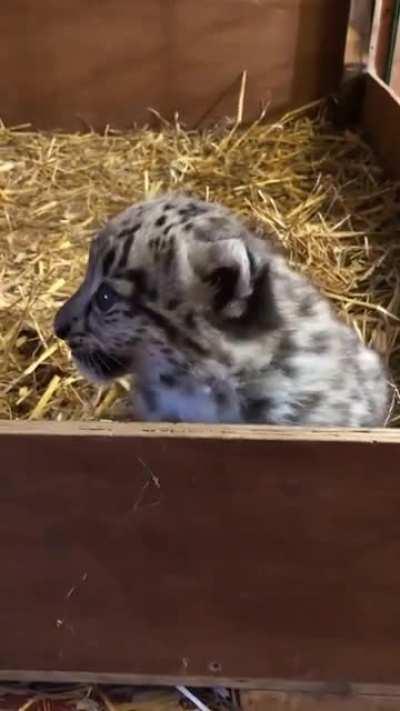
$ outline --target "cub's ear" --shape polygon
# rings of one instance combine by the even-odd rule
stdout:
[[[232,238],[233,239],[222,239],[216,242],[196,244],[189,257],[192,267],[204,283],[209,286],[210,292],[209,301],[214,318],[219,327],[239,337],[248,337],[252,332],[270,330],[279,326],[279,320],[271,285],[270,271],[267,263],[263,263],[258,254],[244,240]]]

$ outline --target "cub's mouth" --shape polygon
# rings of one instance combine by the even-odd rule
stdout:
[[[128,372],[130,363],[129,359],[124,359],[119,355],[107,353],[100,349],[87,350],[82,348],[73,348],[71,351],[73,358],[78,368],[86,378],[95,382],[106,382],[122,376]]]

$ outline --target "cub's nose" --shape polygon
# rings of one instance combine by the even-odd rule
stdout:
[[[71,321],[64,304],[58,311],[54,320],[54,331],[57,337],[65,341],[70,332],[71,328]]]

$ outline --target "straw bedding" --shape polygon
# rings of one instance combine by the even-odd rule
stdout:
[[[356,132],[335,133],[322,111],[313,120],[301,112],[292,113],[275,125],[260,121],[246,129],[227,125],[203,132],[186,132],[181,126],[161,124],[160,131],[138,130],[121,134],[110,130],[102,136],[93,133],[74,135],[29,132],[29,127],[0,128],[0,419],[48,418],[58,420],[110,417],[127,384],[123,382],[101,390],[84,382],[73,367],[66,348],[52,335],[52,321],[57,308],[77,285],[83,273],[90,237],[107,218],[131,203],[165,190],[186,190],[209,200],[219,201],[251,221],[259,223],[284,245],[294,266],[310,275],[363,340],[374,345],[384,354],[397,384],[400,380],[400,249],[399,186],[387,181],[370,148]],[[400,423],[395,385],[390,424]]]

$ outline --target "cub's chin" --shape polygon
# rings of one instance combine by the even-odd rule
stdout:
[[[125,375],[129,372],[130,361],[126,358],[122,358],[113,354],[108,354],[101,350],[94,350],[88,351],[80,350],[72,351],[73,360],[80,373],[90,382],[100,385],[105,384]]]

